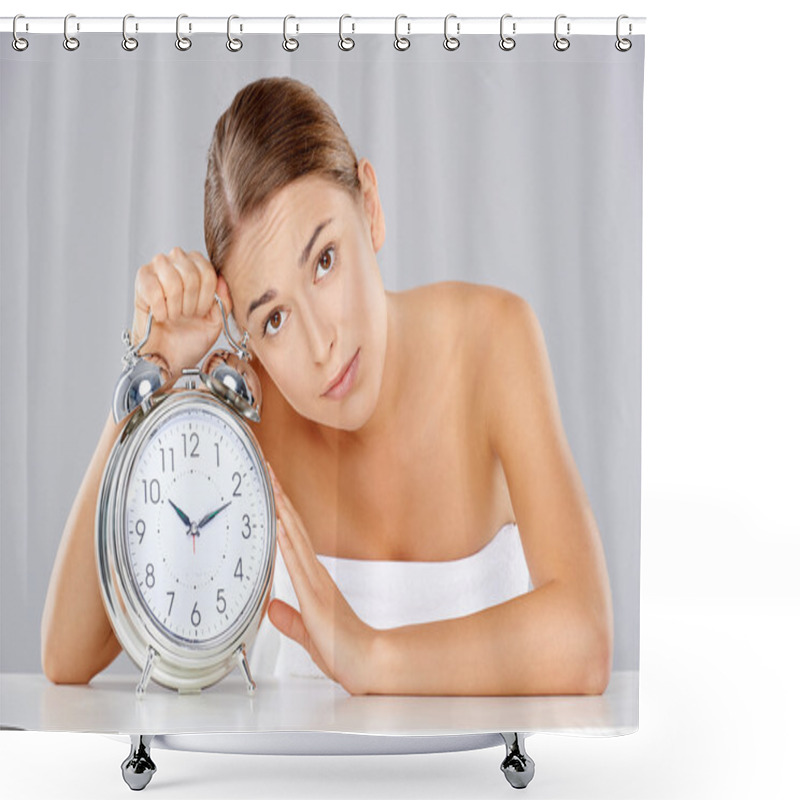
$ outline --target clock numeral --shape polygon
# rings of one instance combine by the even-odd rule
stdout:
[[[239,491],[241,487],[242,479],[242,475],[238,472],[234,472],[232,476],[232,480],[235,485],[236,483],[233,493],[233,497],[241,497],[241,492]]]
[[[242,558],[239,558],[234,573],[234,577],[238,578],[242,581],[243,577]]]
[[[252,533],[249,515],[245,514],[243,517],[243,523],[245,527],[242,533],[243,538],[249,539]]]
[[[166,452],[164,448],[159,448],[161,455],[162,469],[162,473],[166,472],[167,459]],[[170,456],[170,469],[173,473],[175,471],[174,448],[169,448],[168,452]]]
[[[171,613],[175,597],[175,593],[174,591],[170,591],[166,594],[171,596],[170,601],[170,603],[168,611],[168,615],[171,615]]]
[[[187,439],[187,434],[182,434],[184,453],[184,457],[196,458],[200,457],[197,451],[199,444],[199,436],[197,432],[192,432]]]
[[[201,620],[201,615],[197,607],[197,602],[195,602],[191,615],[191,622],[194,627],[199,627]]]
[[[157,479],[153,479],[148,483],[146,479],[142,480],[144,488],[145,503],[158,504],[161,499],[160,484]]]
[[[135,533],[139,536],[140,540],[140,544],[142,543],[146,530],[146,526],[144,520],[140,519],[136,521],[135,529]]]
[[[220,588],[217,594],[217,611],[221,614],[225,612],[226,608],[226,601],[224,595],[224,589]]]
[[[155,584],[154,566],[152,563],[148,563],[146,569],[145,582],[148,588],[153,588]]]

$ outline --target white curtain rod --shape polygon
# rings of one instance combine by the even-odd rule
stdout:
[[[559,21],[559,34],[615,35],[617,18],[563,17]],[[88,33],[122,33],[122,17],[91,17],[69,16],[67,27],[70,36]],[[341,24],[343,34],[395,34],[395,17],[347,17]],[[451,35],[500,33],[500,15],[493,17],[451,17],[448,28]],[[231,32],[237,34],[284,33],[284,17],[236,17],[231,23]],[[508,17],[504,24],[505,34],[511,36],[530,34],[554,33],[555,17]],[[340,33],[339,17],[313,17],[297,16],[288,21],[288,34]],[[203,33],[227,34],[228,17],[197,17],[188,15],[180,20],[181,36]],[[402,17],[397,22],[399,35],[444,34],[444,17]],[[22,16],[17,21],[17,34],[65,33],[65,17],[33,17]],[[176,32],[177,19],[172,17],[132,17],[126,23],[127,34]],[[646,19],[640,16],[621,19],[620,33],[624,36],[643,34]],[[0,31],[11,33],[13,27],[13,17],[1,17]]]

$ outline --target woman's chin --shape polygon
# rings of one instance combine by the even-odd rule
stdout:
[[[372,416],[372,409],[367,412],[360,407],[348,408],[344,403],[339,408],[328,411],[319,422],[322,424],[335,429],[347,432],[354,432],[363,428]]]
[[[323,404],[317,417],[316,421],[325,426],[346,432],[354,432],[363,428],[372,417],[376,407],[377,398],[368,397],[363,387],[356,387],[345,397],[335,400],[325,397],[321,398]]]

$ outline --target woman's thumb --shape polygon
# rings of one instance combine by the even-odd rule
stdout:
[[[297,629],[300,615],[297,611],[288,604],[278,599],[272,599],[269,603],[267,609],[269,619],[275,628],[285,635],[297,640],[298,633]]]

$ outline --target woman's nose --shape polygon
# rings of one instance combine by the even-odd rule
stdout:
[[[329,360],[336,340],[335,326],[319,315],[310,310],[307,316],[307,328],[310,350],[315,363],[324,364]]]

